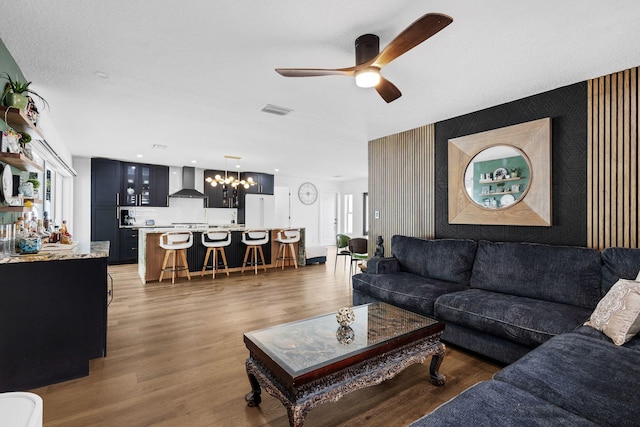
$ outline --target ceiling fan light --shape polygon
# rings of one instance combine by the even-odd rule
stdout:
[[[359,71],[355,74],[356,85],[363,88],[368,88],[376,86],[380,82],[380,78],[379,69],[374,67],[370,67]]]

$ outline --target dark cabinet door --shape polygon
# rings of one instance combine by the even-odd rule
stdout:
[[[138,229],[122,228],[120,231],[120,257],[119,261],[123,263],[137,262],[138,258]]]
[[[134,163],[123,163],[122,168],[122,194],[121,205],[126,206],[156,206],[163,207],[167,206],[167,197],[169,189],[169,168],[164,166]]]
[[[110,252],[108,260],[111,263],[119,261],[119,247],[118,202],[120,199],[121,163],[118,161],[94,158],[91,164],[91,241],[110,241]]]
[[[210,184],[214,182],[216,174],[217,176],[224,177],[226,172],[217,170],[205,170],[204,175],[204,191],[208,198],[208,208],[222,208],[237,207],[239,199],[239,189],[235,189],[230,185],[217,184],[215,187]]]
[[[250,194],[274,194],[274,175],[264,173],[248,172],[241,173],[244,180],[248,180],[248,178],[252,178],[256,185],[252,186],[247,189],[245,189],[245,193]]]
[[[119,200],[120,184],[120,162],[107,159],[92,158],[91,163],[91,195],[92,205],[97,205],[117,206]]]
[[[117,206],[109,206],[93,205],[91,212],[91,241],[110,241],[110,251],[108,259],[109,263],[118,262],[120,257],[119,252],[119,231],[117,213]]]
[[[152,168],[151,184],[151,199],[150,206],[159,207],[164,207],[168,206],[169,182],[169,167],[165,166],[154,165]]]
[[[150,206],[151,200],[151,166],[134,163],[122,163],[122,187],[121,191],[122,195],[121,202],[121,206]]]

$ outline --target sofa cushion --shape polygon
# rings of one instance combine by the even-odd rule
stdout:
[[[610,343],[611,339],[601,332],[591,327],[587,326],[580,326],[573,331],[591,338]],[[622,345],[627,348],[633,349],[640,352],[640,335],[636,335],[636,336],[627,342]]]
[[[567,333],[554,338],[529,353],[515,363],[495,374],[494,379],[512,384],[554,404],[599,424],[613,426],[636,426],[640,417],[640,394],[637,387],[640,382],[640,355],[636,351],[574,333]]]
[[[394,257],[398,259],[401,271],[407,272],[434,279],[468,285],[476,251],[476,242],[472,240],[458,239],[440,239],[432,240],[396,235],[392,237],[391,251]]]
[[[606,294],[609,290],[620,278],[632,280],[637,277],[640,270],[640,249],[634,248],[626,248],[614,247],[612,248],[606,248],[602,251],[601,256],[603,265],[602,268],[601,279],[602,295]]]
[[[620,278],[598,304],[590,318],[585,324],[603,332],[617,345],[621,345],[628,341],[640,331],[640,282]]]
[[[517,342],[524,345],[534,347],[561,333],[572,331],[587,320],[592,311],[585,308],[488,291],[480,289],[470,289],[440,296],[436,301],[434,309],[435,315],[438,319],[467,327]]]
[[[434,311],[433,306],[435,301],[440,295],[465,289],[467,286],[457,283],[452,283],[428,278],[405,272],[389,274],[359,274],[353,277],[353,290],[371,296],[381,301],[423,314],[433,315]]]
[[[555,246],[531,243],[497,242],[479,241],[470,287],[481,289],[594,309],[601,297],[600,279],[601,263],[600,251],[579,247]]]
[[[474,385],[430,413],[411,424],[410,427],[434,427],[438,426],[475,427],[490,427],[537,426],[544,427],[567,426],[593,426],[597,425],[577,415],[562,409],[547,401],[506,383],[497,381],[486,381]]]

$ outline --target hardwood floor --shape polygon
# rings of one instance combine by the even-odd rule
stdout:
[[[182,278],[173,285],[168,281],[140,284],[136,265],[110,266],[109,270],[114,279],[114,298],[109,308],[108,357],[92,360],[88,377],[31,390],[44,399],[44,423],[45,427],[66,426],[288,426],[287,412],[280,402],[266,393],[259,408],[248,408],[243,396],[251,389],[243,366],[248,353],[243,342],[243,332],[334,311],[351,303],[350,281],[339,259],[337,274],[333,273],[333,256],[330,252],[327,264],[260,272],[257,276],[251,273],[199,277],[196,273],[190,282]],[[476,382],[490,378],[501,367],[449,347],[440,371],[447,376],[447,385],[435,388],[429,381],[428,365],[415,365],[383,384],[351,393],[337,402],[322,405],[311,411],[306,421],[306,426],[405,426]]]

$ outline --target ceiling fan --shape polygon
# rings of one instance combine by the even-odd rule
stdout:
[[[355,44],[356,65],[352,67],[333,69],[301,68],[276,68],[276,72],[286,77],[305,77],[335,75],[355,76],[356,84],[361,87],[374,87],[381,97],[388,103],[393,101],[401,96],[400,90],[392,83],[380,75],[381,68],[400,56],[445,28],[454,20],[445,14],[429,13],[416,20],[397,36],[380,52],[378,36],[371,34],[362,35],[356,39]]]

